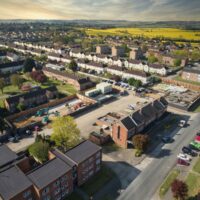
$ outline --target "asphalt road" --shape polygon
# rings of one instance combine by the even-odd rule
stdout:
[[[176,157],[177,155],[180,151],[183,145],[187,145],[194,137],[195,133],[199,130],[200,130],[200,114],[198,114],[191,118],[189,122],[189,126],[178,131],[182,134],[174,136],[175,140],[172,144],[167,144],[163,146],[160,152],[155,150],[155,154],[151,156],[155,157],[148,167],[146,167],[144,171],[141,173],[139,175],[119,197],[118,200],[157,200],[155,199],[157,198],[153,197],[156,191],[159,187],[163,181],[166,176],[175,164],[176,162]]]

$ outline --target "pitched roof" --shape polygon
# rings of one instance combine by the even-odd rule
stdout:
[[[10,162],[15,161],[13,160],[17,159],[18,156],[10,149],[9,149],[7,145],[1,145],[0,148],[0,168],[4,165],[8,164]]]
[[[78,164],[84,161],[88,158],[96,153],[101,150],[101,149],[102,148],[97,145],[88,140],[87,140],[83,142],[66,152],[65,155],[72,159],[72,160]]]
[[[45,187],[71,170],[71,166],[67,165],[65,162],[58,158],[53,158],[55,159],[50,160],[46,163],[38,168],[27,174],[27,177],[36,185],[38,189],[41,189]]]
[[[184,67],[183,72],[187,72],[196,74],[200,74],[200,66],[199,68],[195,67],[196,68],[187,68],[189,67],[185,68]]]
[[[135,121],[137,125],[139,125],[145,122],[144,118],[140,111],[139,110],[133,113],[132,114],[131,116],[134,121]]]
[[[13,96],[6,98],[6,100],[9,104],[14,103],[18,103],[20,98],[29,99],[33,97],[44,95],[45,95],[47,91],[53,91],[51,92],[57,91],[57,88],[54,86],[50,86],[50,87],[43,89],[40,88],[36,90],[33,90],[29,92]]]
[[[19,66],[24,64],[24,60],[20,60],[22,61],[17,61],[13,62],[5,63],[0,64],[0,68],[6,68]]]
[[[12,198],[21,192],[32,186],[32,184],[31,182],[18,167],[14,166],[2,172],[0,172],[0,196],[4,199],[10,199]]]
[[[149,74],[143,71],[137,70],[127,70],[123,73],[131,74],[143,77],[148,77],[149,75]]]
[[[136,125],[133,121],[130,116],[126,116],[125,118],[121,119],[121,123],[125,126],[127,130],[130,130],[136,126]]]

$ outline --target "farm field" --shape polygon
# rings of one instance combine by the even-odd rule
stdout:
[[[85,30],[88,35],[117,35],[121,36],[125,35],[138,36],[148,37],[151,38],[156,37],[160,37],[172,39],[176,39],[195,40],[200,40],[200,31],[187,30],[172,28],[111,28],[109,29],[87,29]]]

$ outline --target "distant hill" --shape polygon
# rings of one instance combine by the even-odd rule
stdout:
[[[23,20],[17,19],[15,20],[0,20],[0,23],[38,23],[57,24],[63,24],[72,26],[76,26],[83,27],[81,26],[88,27],[110,28],[113,27],[141,27],[146,28],[144,27],[149,27],[170,28],[178,28],[194,30],[200,30],[200,21],[167,21],[147,22],[132,21],[118,20],[117,21],[111,20]]]

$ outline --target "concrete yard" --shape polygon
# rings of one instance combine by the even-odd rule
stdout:
[[[123,113],[128,111],[128,105],[130,104],[134,104],[135,106],[138,101],[139,103],[140,101],[141,105],[145,102],[146,102],[150,101],[148,99],[140,98],[135,96],[134,97],[132,93],[131,94],[127,96],[119,97],[119,99],[110,103],[102,105],[102,106],[88,113],[84,114],[79,117],[76,117],[76,121],[81,132],[81,134],[82,136],[87,138],[89,134],[90,133],[95,130],[95,127],[93,125],[97,119],[98,118],[108,113],[109,112],[118,112]],[[131,111],[130,109],[129,111]]]

